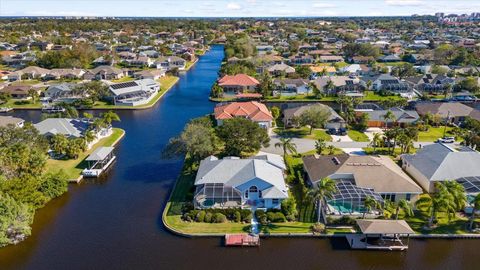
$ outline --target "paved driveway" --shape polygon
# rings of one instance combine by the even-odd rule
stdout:
[[[368,137],[370,141],[372,141],[375,133],[383,134],[384,133],[383,129],[379,128],[369,128],[364,132],[367,137]]]

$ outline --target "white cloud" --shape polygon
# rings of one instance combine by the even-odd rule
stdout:
[[[232,2],[227,4],[227,9],[232,10],[241,10],[242,8],[238,3],[234,3]]]
[[[424,4],[424,2],[419,0],[385,0],[385,2],[387,5],[394,6],[420,6]]]

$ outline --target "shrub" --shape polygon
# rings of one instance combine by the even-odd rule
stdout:
[[[268,212],[266,213],[267,221],[272,222],[274,222],[275,218],[275,213],[273,212]]]
[[[256,210],[255,214],[257,218],[260,223],[260,224],[265,225],[268,223],[267,216],[264,210]]]
[[[202,210],[203,211],[198,212],[198,214],[196,216],[196,222],[204,222],[205,218],[206,212]]]
[[[328,224],[337,225],[354,226],[356,225],[356,222],[354,218],[347,216],[343,216],[337,219],[336,219],[329,217],[327,217],[327,222]]]
[[[266,213],[267,219],[270,222],[286,222],[286,220],[285,216],[282,212],[276,211],[270,211]]]
[[[311,227],[312,232],[315,233],[324,233],[325,231],[325,225],[322,223],[316,223],[311,226]]]
[[[204,218],[204,222],[209,223],[213,222],[212,221],[212,216],[213,216],[211,212],[207,212]]]
[[[234,221],[238,223],[239,223],[243,220],[242,219],[241,215],[239,211],[236,211],[234,214]]]
[[[221,213],[215,213],[212,218],[212,222],[215,223],[223,223],[227,222],[227,219],[225,215]]]

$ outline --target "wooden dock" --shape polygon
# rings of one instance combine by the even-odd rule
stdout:
[[[225,237],[225,245],[228,246],[248,246],[246,247],[260,246],[260,239],[258,235],[246,234],[226,234]]]

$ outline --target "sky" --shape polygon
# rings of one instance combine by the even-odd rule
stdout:
[[[319,17],[338,16],[397,16],[417,14],[432,14],[436,12],[455,13],[465,13],[480,12],[480,0],[334,0],[226,0],[0,0],[0,16],[109,16],[164,17],[274,17],[315,16]]]

